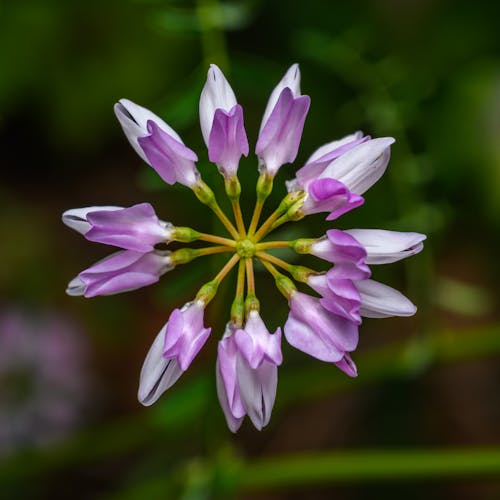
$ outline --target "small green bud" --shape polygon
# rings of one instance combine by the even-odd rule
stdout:
[[[239,199],[241,192],[241,185],[236,175],[232,175],[231,177],[225,179],[225,189],[227,196],[231,199],[235,199],[235,200]]]
[[[197,198],[204,204],[209,206],[215,202],[215,196],[212,190],[205,182],[200,179],[197,184],[193,187],[193,191]]]
[[[260,309],[260,305],[259,301],[255,295],[256,294],[249,294],[246,299],[245,304],[246,315],[248,316],[251,310],[259,311]]]
[[[231,309],[231,321],[236,324],[240,326],[243,324],[245,306],[244,308],[244,301],[242,296],[237,296],[234,300]]]
[[[256,188],[257,198],[262,201],[268,197],[272,191],[273,187],[273,177],[272,177],[266,173],[262,173],[258,179]]]
[[[291,296],[297,289],[293,283],[289,278],[279,272],[275,277],[275,282],[277,287],[282,294],[283,294],[288,300]]]
[[[309,276],[313,274],[316,274],[316,272],[306,267],[297,265],[293,265],[292,267],[291,265],[289,270],[295,280],[303,283],[307,283]]]
[[[290,193],[283,199],[278,207],[278,211],[284,212],[288,211],[290,207],[294,206],[297,203],[302,202],[305,196],[304,191],[295,191]]]
[[[289,246],[297,253],[302,254],[309,254],[311,249],[312,244],[316,241],[315,239],[307,238],[301,238],[290,242]]]
[[[200,234],[199,232],[187,227],[176,227],[172,230],[171,239],[174,241],[186,243],[191,243],[189,242],[195,241],[199,239]]]
[[[187,248],[182,248],[171,253],[170,258],[173,265],[185,264],[188,263],[199,256],[199,251],[195,249]]]
[[[297,221],[301,219],[305,216],[301,210],[301,209],[303,205],[303,200],[300,200],[296,202],[291,206],[290,207],[287,212],[287,216],[288,220],[293,221]]]
[[[214,280],[207,283],[201,287],[197,294],[195,299],[196,301],[200,300],[206,305],[214,298],[217,292],[218,286],[218,282]]]

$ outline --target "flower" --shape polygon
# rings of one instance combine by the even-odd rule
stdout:
[[[88,298],[100,295],[111,295],[132,290],[155,283],[164,273],[173,268],[169,251],[155,251],[144,253],[129,250],[116,252],[83,271],[68,284],[67,294],[74,296],[82,295]]]
[[[271,94],[264,113],[255,150],[264,171],[273,177],[283,164],[293,162],[297,155],[304,124],[310,104],[310,97],[300,95],[300,73],[298,65],[293,64]]]
[[[243,109],[237,102],[233,91],[220,69],[212,64],[209,69],[206,83],[202,91],[199,105],[201,130],[209,152],[209,160],[217,165],[226,178],[236,174],[241,155],[247,156],[249,151],[248,142],[243,121]]]
[[[333,364],[350,377],[357,376],[357,368],[351,357],[359,342],[359,330],[363,317],[410,316],[417,308],[400,292],[371,278],[371,265],[392,263],[422,251],[425,234],[374,229],[328,229],[323,236],[285,241],[267,241],[267,236],[283,224],[298,221],[313,214],[326,213],[326,220],[333,221],[364,203],[363,195],[383,174],[389,162],[392,137],[372,138],[359,131],[324,145],[315,151],[287,185],[288,194],[264,222],[259,221],[264,205],[272,190],[275,175],[282,165],[295,161],[311,98],[301,95],[299,67],[293,64],[272,92],[264,112],[255,149],[259,168],[255,209],[248,224],[244,220],[239,201],[242,188],[237,176],[240,157],[248,155],[249,147],[243,119],[243,110],[223,72],[215,65],[210,65],[199,103],[201,133],[208,150],[208,157],[224,178],[225,191],[231,203],[233,219],[220,207],[213,191],[203,180],[196,166],[197,156],[168,124],[152,112],[126,99],[115,104],[115,113],[132,147],[169,184],[179,183],[189,188],[199,201],[208,207],[222,223],[227,234],[209,234],[197,228],[178,227],[159,218],[150,204],[142,203],[126,208],[119,206],[96,206],[67,210],[62,221],[90,241],[114,246],[121,249],[80,273],[68,285],[67,294],[90,297],[132,290],[157,282],[168,270],[208,255],[226,253],[230,257],[216,275],[202,286],[191,300],[182,307],[174,309],[152,343],[140,373],[138,400],[145,406],[151,405],[182,376],[207,341],[212,329],[204,326],[205,309],[217,293],[219,285],[234,268],[238,268],[235,293],[225,331],[218,343],[216,366],[216,382],[218,398],[229,429],[236,433],[247,415],[258,431],[268,425],[277,394],[278,368],[282,363],[281,328],[271,335],[260,314],[253,264],[257,258],[271,274],[278,289],[289,302],[290,311],[282,332],[291,346],[322,361]],[[322,271],[288,263],[272,253],[274,248],[287,247],[299,254],[307,254],[327,262],[330,268]],[[173,251],[160,249],[171,241],[185,244]],[[293,280],[303,283],[318,297],[298,290]],[[194,241],[203,242],[208,246],[185,246]]]
[[[187,370],[193,360],[208,338],[211,328],[204,328],[203,323],[204,303],[200,300],[186,304],[180,309],[173,309],[169,319],[155,339],[147,355],[141,371],[138,398],[141,403],[147,406],[152,404],[169,388],[179,379],[183,372]]]
[[[185,146],[179,135],[165,122],[150,111],[126,99],[122,99],[115,106],[114,110],[129,142],[143,160],[153,167],[164,181],[168,184],[180,183],[191,188],[195,186],[200,175],[194,164],[198,159],[196,154]]]
[[[90,241],[116,246],[125,249],[144,253],[153,251],[156,244],[169,242],[173,225],[167,222],[160,221],[156,215],[152,206],[147,203],[141,203],[128,208],[114,207],[90,207],[69,210],[63,213],[62,219],[65,224],[81,233]]]
[[[281,331],[279,327],[274,334],[270,334],[260,316],[256,310],[251,310],[244,329],[238,328],[230,324],[226,328],[224,338],[219,342],[217,366],[217,383],[219,400],[224,411],[229,428],[234,432],[239,428],[245,415],[248,415],[255,427],[260,430],[269,423],[276,395],[278,374],[277,367],[282,363],[281,342]]]

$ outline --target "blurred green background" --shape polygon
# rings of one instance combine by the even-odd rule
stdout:
[[[252,0],[181,2],[158,0],[65,1],[61,0],[14,0],[0,2],[0,114],[1,168],[0,203],[0,498],[196,499],[221,498],[305,499],[442,498],[500,499],[500,316],[498,312],[500,201],[500,3],[485,1],[469,2],[434,0],[345,2]],[[285,193],[284,183],[317,146],[360,129],[373,136],[391,135],[397,139],[387,174],[366,195],[366,204],[335,224],[339,228],[360,227],[420,231],[429,235],[424,252],[407,261],[374,269],[376,278],[404,291],[420,307],[416,317],[364,321],[356,359],[360,377],[351,380],[335,368],[285,346],[275,409],[269,427],[259,434],[247,421],[236,436],[228,432],[216,397],[214,369],[217,342],[225,324],[234,283],[228,282],[210,306],[206,322],[213,327],[213,336],[183,378],[153,407],[143,409],[135,399],[139,372],[148,347],[174,307],[182,305],[218,270],[218,258],[203,259],[170,272],[158,285],[124,295],[87,300],[67,297],[63,292],[69,279],[110,251],[90,243],[62,225],[59,215],[68,208],[92,205],[128,205],[149,200],[162,218],[210,232],[216,222],[186,189],[165,186],[129,147],[112,112],[112,104],[124,96],[161,115],[199,155],[202,177],[223,196],[222,180],[208,160],[198,125],[198,99],[210,61],[223,67],[245,111],[246,127],[252,149],[268,95],[290,64],[300,62],[303,92],[313,98],[297,162],[281,169],[266,211],[270,211]],[[286,319],[286,304],[263,271],[256,278],[266,323],[274,329]],[[251,155],[239,165],[247,221],[253,205],[257,163]],[[328,226],[320,215],[283,229],[281,236],[319,236]]]

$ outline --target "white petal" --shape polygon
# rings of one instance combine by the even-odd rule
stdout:
[[[86,285],[79,277],[75,277],[68,285],[67,290],[66,288],[66,293],[71,296],[83,296],[86,290]]]
[[[65,211],[62,216],[62,220],[64,224],[78,232],[83,235],[90,229],[90,225],[87,221],[87,215],[92,212],[97,211],[114,211],[123,209],[123,207],[113,206],[90,206],[92,207],[87,207],[72,209]]]
[[[326,154],[342,146],[351,142],[359,139],[363,137],[363,132],[358,131],[353,134],[348,135],[338,140],[333,141],[322,146],[315,151],[305,163],[305,165],[311,163],[320,158]]]
[[[353,229],[344,231],[356,239],[367,251],[366,264],[379,264],[392,263],[420,252],[423,248],[423,242],[426,238],[426,235],[414,232],[402,232],[373,229]]]
[[[199,106],[200,124],[203,137],[206,144],[208,146],[213,120],[216,109],[222,109],[227,112],[231,110],[237,103],[235,95],[229,83],[220,69],[215,64],[211,64],[207,76],[206,82],[201,94],[200,99]]]
[[[216,385],[218,398],[222,409],[226,419],[227,424],[231,432],[235,433],[239,428],[243,422],[244,416],[237,418],[232,414],[229,403],[225,385],[221,374],[219,364],[217,360],[216,371]]]
[[[130,143],[135,150],[144,161],[149,164],[147,157],[137,141],[138,137],[143,137],[149,135],[147,128],[147,122],[150,120],[158,124],[161,129],[183,144],[182,140],[176,132],[163,120],[149,110],[126,99],[121,99],[114,107],[115,114],[120,123],[125,134]]]
[[[268,101],[262,120],[260,130],[261,132],[263,128],[273,110],[276,103],[283,89],[290,88],[295,98],[301,95],[300,86],[300,72],[298,64],[293,64],[287,71],[276,87],[273,90]]]
[[[384,137],[370,140],[355,147],[330,163],[319,177],[324,178],[330,177],[338,180],[345,184],[351,192],[361,195],[375,183],[384,173],[390,158],[390,145],[396,141],[390,137]]]
[[[397,290],[384,284],[373,280],[368,279],[355,282],[356,286],[360,292],[362,303],[360,310],[360,314],[365,317],[376,318],[382,318],[394,316],[410,316],[416,313],[416,306],[407,298]]]
[[[260,430],[269,423],[276,395],[277,387],[277,366],[268,362],[264,362],[256,369],[252,369],[239,353],[237,361],[237,376],[240,395],[244,408],[255,427]]]
[[[138,399],[143,405],[148,406],[157,401],[159,397],[179,379],[183,372],[178,365],[175,358],[167,359],[163,358],[163,351],[165,339],[166,328],[164,326],[155,339],[146,357],[140,373],[140,380],[138,394]]]

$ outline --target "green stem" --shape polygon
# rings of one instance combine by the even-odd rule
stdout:
[[[256,189],[256,203],[249,228],[248,237],[251,238],[254,234],[256,230],[264,204],[266,200],[272,192],[273,186],[273,177],[265,173],[261,173],[258,179]]]
[[[231,202],[236,224],[239,234],[240,238],[242,239],[246,236],[246,231],[243,219],[240,205],[239,200],[239,198],[235,199],[231,199]]]
[[[290,243],[293,243],[290,241],[270,241],[272,242],[268,242],[260,243],[256,244],[255,247],[257,251],[276,248],[290,248]]]
[[[255,295],[255,280],[253,268],[253,259],[247,257],[246,261],[246,265],[247,287],[247,294],[250,295]]]
[[[239,239],[239,234],[238,232],[218,204],[213,191],[203,180],[199,179],[197,183],[193,188],[193,191],[195,195],[200,201],[211,209],[219,219],[234,239]]]
[[[257,242],[259,241],[273,229],[272,226],[275,221],[279,218],[283,211],[279,206],[260,227],[254,236],[254,240]]]
[[[233,240],[226,238],[220,237],[215,235],[204,233],[199,233],[198,239],[204,241],[214,243],[218,243],[223,245],[232,247],[236,247],[236,242]]]
[[[244,297],[245,275],[245,260],[243,259],[239,261],[237,282],[236,293],[231,309],[231,319],[233,323],[239,326],[243,326],[244,314]]]
[[[293,274],[293,273],[292,269],[294,266],[279,258],[273,255],[263,252],[256,252],[256,257],[260,259],[261,260],[269,262],[275,264],[280,267],[284,269],[291,274]]]
[[[222,283],[221,282],[227,275],[240,259],[240,257],[238,254],[234,254],[231,258],[224,266],[219,272],[213,280],[215,282],[218,284]]]

